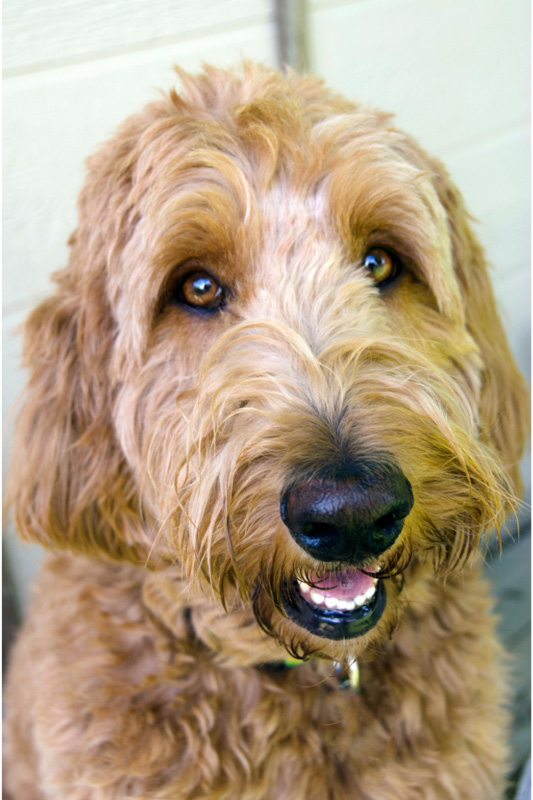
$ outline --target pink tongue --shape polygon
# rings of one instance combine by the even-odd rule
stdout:
[[[366,574],[355,568],[351,568],[337,572],[333,572],[324,577],[320,578],[314,574],[310,574],[308,577],[309,582],[318,589],[323,591],[327,590],[331,590],[331,594],[338,599],[349,600],[354,598],[359,595],[364,594],[373,584],[373,580],[372,576]]]

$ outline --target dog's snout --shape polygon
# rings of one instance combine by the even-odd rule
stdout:
[[[296,542],[313,557],[326,562],[338,561],[354,563],[379,555],[392,546],[402,530],[404,521],[413,506],[413,496],[410,484],[397,466],[370,468],[366,467],[342,479],[316,477],[294,483],[281,497],[281,516]]]

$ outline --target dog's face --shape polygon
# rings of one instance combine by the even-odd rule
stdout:
[[[358,650],[394,625],[401,603],[402,577],[410,561],[441,570],[460,568],[475,549],[481,534],[509,513],[527,419],[527,397],[499,323],[480,248],[469,230],[461,199],[441,166],[390,125],[388,117],[348,104],[311,79],[283,78],[266,70],[246,66],[242,75],[212,71],[195,79],[183,75],[183,95],[166,98],[127,123],[90,163],[69,267],[57,276],[58,292],[35,311],[27,326],[26,359],[32,371],[28,401],[19,421],[11,492],[20,530],[39,541],[158,565],[178,561],[191,582],[212,592],[231,607],[252,604],[259,625],[299,655],[316,651],[335,657]]]

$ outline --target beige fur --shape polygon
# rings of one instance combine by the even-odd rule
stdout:
[[[527,395],[499,321],[482,251],[471,231],[461,197],[442,166],[392,125],[389,116],[345,101],[313,80],[245,64],[241,70],[180,74],[183,86],[127,121],[90,161],[67,268],[55,276],[57,291],[31,314],[25,329],[25,362],[30,371],[26,400],[17,425],[8,495],[21,536],[53,549],[36,589],[33,607],[12,657],[6,692],[6,788],[12,800],[108,800],[122,798],[344,800],[489,800],[502,797],[507,764],[505,687],[488,594],[477,564],[477,544],[516,507],[520,459],[529,415]],[[366,634],[338,641],[310,633],[286,615],[282,601],[283,581],[326,571],[289,536],[280,514],[280,496],[290,481],[349,460],[393,458],[410,482],[415,502],[400,535],[380,561],[387,602],[382,618]],[[191,270],[207,271],[226,288],[226,307],[206,315],[175,301],[176,287]],[[381,292],[365,267],[365,254],[379,245],[398,255],[404,273]],[[341,687],[333,665],[356,659],[360,667],[360,694]],[[277,669],[289,653],[303,660],[299,668]]]

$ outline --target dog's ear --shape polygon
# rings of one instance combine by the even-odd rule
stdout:
[[[59,278],[59,291],[35,309],[26,323],[24,335],[24,364],[30,370],[25,399],[15,427],[11,468],[6,500],[13,509],[16,527],[23,539],[90,554],[102,550],[112,557],[140,561],[142,556],[138,541],[141,528],[137,499],[130,475],[116,441],[109,412],[110,403],[109,386],[104,376],[110,333],[102,319],[98,323],[98,329],[89,330],[98,321],[87,318],[87,297],[81,307],[79,287],[69,286],[70,276],[66,271]]]
[[[120,249],[126,218],[131,166],[131,148],[128,143],[136,139],[130,127],[90,163],[89,178],[80,198],[80,225],[71,239],[71,253],[68,267],[55,275],[56,293],[36,308],[27,320],[24,331],[24,365],[29,371],[25,398],[14,432],[11,469],[6,492],[6,505],[13,510],[16,527],[23,539],[49,546],[86,553],[105,552],[111,557],[143,562],[149,549],[148,532],[142,521],[135,485],[115,435],[111,411],[113,390],[109,375],[115,324],[107,297],[106,280],[112,252]]]
[[[432,164],[437,191],[441,201],[447,212],[452,243],[455,267],[462,294],[467,328],[479,347],[484,367],[480,406],[481,436],[500,456],[516,489],[520,491],[522,484],[519,467],[530,424],[529,391],[512,355],[505,332],[500,319],[483,250],[472,231],[463,198],[450,179],[444,167],[438,161]]]

